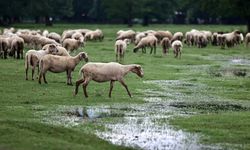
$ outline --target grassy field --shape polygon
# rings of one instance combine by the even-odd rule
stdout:
[[[182,59],[174,59],[172,50],[168,56],[162,56],[161,49],[158,45],[156,55],[145,54],[137,53],[132,52],[133,45],[129,45],[128,50],[125,55],[124,65],[134,63],[142,65],[145,75],[142,79],[133,74],[128,74],[126,78],[126,82],[133,96],[131,99],[124,89],[119,83],[115,83],[112,95],[112,98],[108,98],[109,83],[98,84],[92,81],[88,87],[89,98],[83,98],[83,93],[81,87],[78,96],[73,97],[73,93],[74,87],[66,85],[66,73],[55,74],[47,73],[47,78],[48,84],[39,85],[37,81],[25,80],[24,65],[24,60],[16,60],[12,58],[6,60],[0,59],[0,78],[1,76],[0,89],[1,94],[0,101],[0,149],[110,149],[131,149],[123,146],[117,146],[101,139],[95,135],[95,130],[102,130],[104,126],[102,121],[86,121],[79,125],[70,127],[60,124],[56,124],[44,122],[50,114],[44,115],[44,112],[50,112],[64,106],[80,106],[82,107],[121,104],[141,104],[145,103],[143,99],[147,95],[143,91],[147,89],[161,90],[164,94],[169,92],[154,84],[145,84],[144,82],[150,80],[171,80],[182,81],[189,84],[171,87],[171,89],[190,98],[175,101],[170,104],[179,110],[189,112],[196,112],[186,116],[177,116],[162,122],[172,124],[175,128],[202,135],[200,143],[213,144],[220,144],[223,148],[244,149],[250,149],[250,71],[250,48],[245,48],[243,44],[230,49],[221,50],[219,47],[210,46],[202,49],[184,46]],[[67,29],[82,28],[94,29],[99,28],[103,30],[105,37],[103,42],[87,42],[86,47],[79,49],[78,52],[83,51],[88,52],[90,62],[106,62],[115,61],[114,46],[116,32],[121,29],[127,29],[127,27],[122,25],[94,25],[72,24],[57,24],[46,29],[60,33]],[[167,30],[174,32],[178,31],[185,32],[193,28],[215,31],[230,31],[235,29],[246,30],[245,26],[203,25],[153,25],[148,27],[135,26],[131,29],[138,31],[142,31],[150,29],[156,30],[160,29]],[[45,29],[44,25],[22,24],[16,24],[15,28]],[[78,78],[78,72],[80,68],[84,63],[82,61],[76,68],[73,77],[74,83]],[[100,120],[115,122],[113,117],[100,119]],[[164,101],[170,101],[171,97],[164,96]],[[201,88],[196,88],[192,85],[200,85]]]

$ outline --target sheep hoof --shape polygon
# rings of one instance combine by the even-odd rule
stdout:
[[[73,86],[73,84],[71,83],[67,83],[67,85]]]

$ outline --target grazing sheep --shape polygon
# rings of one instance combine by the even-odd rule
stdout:
[[[62,43],[65,39],[69,38],[73,37],[71,36],[77,31],[75,30],[65,30],[62,34]]]
[[[222,41],[223,44],[221,45],[223,45],[222,49],[224,49],[226,44],[228,48],[230,48],[237,44],[237,39],[240,39],[240,31],[236,30],[235,31],[221,35],[223,36]]]
[[[130,39],[132,43],[133,42],[135,41],[136,32],[132,30],[122,31],[121,29],[120,32],[118,30],[119,34],[117,38],[115,39],[117,40],[119,40]]]
[[[182,32],[176,32],[173,36],[171,40],[171,43],[175,41],[176,40],[182,41],[184,36]]]
[[[177,40],[172,43],[172,47],[174,51],[173,51],[175,55],[175,58],[178,58],[178,55],[180,59],[181,58],[182,48],[183,46],[181,41]]]
[[[90,31],[85,34],[85,37],[86,41],[89,40],[97,40],[102,41],[104,37],[103,32],[99,29],[94,30],[96,31]]]
[[[72,39],[79,40],[80,40],[80,43],[81,41],[83,48],[85,46],[84,43],[84,37],[81,32],[76,32],[72,35]]]
[[[169,31],[157,31],[154,33],[155,37],[158,39],[158,43],[159,42],[165,37],[169,38],[171,41],[173,36],[172,33]]]
[[[108,63],[88,63],[83,66],[80,70],[80,75],[81,73],[82,78],[77,81],[76,82],[75,94],[76,96],[78,92],[78,88],[80,84],[83,84],[83,89],[85,97],[89,97],[88,96],[86,89],[90,81],[93,80],[100,83],[102,82],[106,82],[110,81],[110,84],[109,97],[111,97],[111,93],[113,88],[113,85],[115,81],[119,81],[126,89],[129,96],[131,97],[131,95],[129,91],[127,86],[124,81],[124,76],[128,74],[130,72],[137,74],[139,77],[143,77],[144,73],[143,74],[143,70],[140,65],[135,64],[129,65],[122,65],[118,63],[112,62]]]
[[[0,54],[3,55],[4,60],[5,59],[7,59],[7,55],[9,46],[9,43],[7,39],[3,37],[0,37]]]
[[[212,45],[214,46],[218,46],[218,42],[217,38],[218,34],[219,33],[215,32],[212,34],[211,42],[212,40]]]
[[[69,56],[63,56],[47,55],[42,58],[41,59],[39,63],[40,70],[39,77],[39,82],[41,85],[41,78],[43,77],[45,83],[47,84],[46,78],[45,76],[47,71],[49,71],[54,73],[58,73],[65,72],[66,70],[67,76],[67,85],[72,85],[72,76],[71,74],[72,72],[82,59],[83,60],[88,61],[88,58],[87,53],[83,52],[80,52],[77,56],[73,57]]]
[[[56,45],[56,47],[58,51],[56,55],[61,56],[70,56],[70,55],[67,50],[63,47],[59,45]],[[52,44],[48,44],[44,46],[43,46],[42,50],[44,50],[48,49],[48,47]]]
[[[24,40],[21,38],[17,36],[15,36],[11,38],[13,38],[13,39],[10,45],[11,47],[10,55],[13,55],[15,59],[17,55],[17,59],[20,59],[20,54],[22,59],[23,59],[23,54],[24,44]]]
[[[147,33],[141,32],[140,32],[136,34],[135,39],[135,45],[137,45],[140,41],[142,38],[147,36]]]
[[[162,39],[161,44],[161,45],[163,49],[163,51],[162,51],[165,56],[168,52],[169,50],[169,49],[171,46],[171,41],[166,37]]]
[[[67,49],[67,51],[72,52],[73,50],[77,50],[79,48],[81,48],[79,47],[83,44],[82,43],[80,39],[76,40],[74,39],[68,39],[70,38],[66,39],[63,41],[63,47]]]
[[[185,34],[185,38],[184,43],[185,43],[189,46],[193,45],[194,43],[194,37],[192,32],[186,32]]]
[[[141,39],[139,43],[135,46],[133,50],[135,54],[138,50],[138,49],[142,48],[142,52],[145,53],[146,53],[146,47],[150,47],[151,49],[150,53],[151,55],[154,49],[154,54],[156,54],[156,51],[157,39],[154,35],[150,34],[149,35]]]
[[[250,42],[250,33],[247,33],[245,37],[245,42],[247,48]]]
[[[61,37],[58,33],[52,32],[48,34],[47,37],[47,38],[55,40],[58,44],[59,43],[61,42]]]
[[[28,80],[28,70],[31,65],[32,69],[32,80],[34,80],[34,75],[35,69],[37,66],[39,71],[39,67],[38,67],[40,59],[44,56],[48,54],[52,54],[54,55],[58,53],[58,51],[56,47],[56,45],[52,44],[51,45],[50,44],[46,50],[37,50],[39,51],[34,50],[30,50],[26,53],[25,60],[25,68],[26,76],[26,80]]]
[[[123,40],[117,40],[115,44],[115,49],[116,57],[116,61],[120,61],[118,60],[122,61],[123,58],[126,50],[127,48],[128,43],[129,45],[129,40],[127,39]]]

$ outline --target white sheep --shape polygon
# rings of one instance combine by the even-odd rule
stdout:
[[[247,48],[250,42],[250,33],[247,33],[245,37],[245,42]]]
[[[56,47],[57,46],[52,44],[45,50],[41,50],[35,51],[37,50],[31,50],[27,51],[25,58],[25,68],[26,76],[26,80],[28,80],[28,70],[31,65],[32,68],[32,80],[34,80],[34,78],[35,68],[38,67],[40,59],[44,56],[48,54],[52,54],[54,55],[59,52],[58,51]],[[38,69],[39,71],[39,68]]]
[[[162,39],[161,44],[161,45],[163,49],[163,51],[162,51],[165,56],[168,52],[169,50],[169,49],[171,46],[171,40],[170,42],[169,38],[166,37]]]
[[[142,38],[147,36],[147,33],[142,32],[138,32],[137,34],[136,32],[135,41],[135,45],[137,45],[140,41]]]
[[[126,40],[117,40],[115,43],[115,47],[116,61],[120,61],[118,60],[122,61],[123,58],[126,50],[127,48],[128,43],[129,45],[129,39],[124,39]]]
[[[184,36],[182,32],[178,32],[174,33],[174,34],[171,40],[171,43],[175,41],[176,40],[182,41]]]
[[[63,47],[59,45],[56,45],[56,47],[58,51],[56,54],[56,55],[61,56],[70,56],[69,52]],[[44,50],[48,49],[48,47],[52,44],[48,44],[44,46],[43,46],[42,50]]]
[[[5,59],[7,59],[7,55],[9,47],[9,43],[7,39],[8,38],[1,37],[0,35],[0,54],[3,55],[4,60]]]
[[[119,40],[130,39],[132,43],[133,42],[135,41],[136,32],[132,30],[123,31],[121,29],[120,32],[118,30],[119,34],[116,39],[117,40]]]
[[[47,83],[46,78],[45,76],[47,71],[49,71],[54,73],[58,73],[65,72],[66,70],[67,76],[67,85],[72,85],[72,76],[71,74],[72,72],[82,59],[83,60],[88,61],[88,58],[87,53],[83,52],[80,52],[77,56],[71,57],[73,56],[61,56],[51,55],[47,55],[42,58],[41,59],[39,63],[40,70],[39,77],[39,82],[41,85],[41,78],[43,77],[45,83]]]
[[[84,37],[81,32],[75,32],[72,36],[71,38],[76,40],[80,40],[80,43],[81,41],[83,48],[85,46],[84,43],[85,39],[84,41]]]
[[[172,34],[170,31],[166,31],[158,30],[160,31],[156,31],[154,34],[155,36],[158,40],[159,43],[164,37],[170,38],[168,39],[172,40],[173,35]]]
[[[12,42],[10,44],[11,48],[9,49],[11,50],[10,55],[13,55],[15,59],[17,56],[17,59],[20,59],[20,54],[22,59],[23,59],[23,54],[24,44],[24,40],[18,36],[14,36],[11,38],[13,38]]]
[[[122,65],[118,63],[112,62],[108,63],[88,63],[86,64],[80,69],[81,79],[79,79],[76,83],[75,93],[73,94],[77,95],[79,85],[83,84],[83,89],[85,97],[89,97],[88,96],[86,89],[90,81],[93,80],[100,83],[102,82],[106,82],[110,81],[110,84],[109,97],[111,97],[111,93],[113,88],[113,85],[115,81],[119,81],[126,89],[129,96],[131,97],[131,93],[129,91],[127,86],[124,81],[124,76],[125,76],[130,72],[137,74],[139,77],[143,77],[144,73],[143,70],[140,65],[135,64],[129,65]]]
[[[81,47],[82,43],[80,39],[76,40],[74,39],[70,39],[68,38],[64,40],[63,43],[63,47],[67,49],[67,51],[72,52],[74,50],[76,50]]]
[[[150,47],[151,49],[150,53],[151,55],[154,49],[154,54],[156,54],[156,51],[157,39],[154,35],[150,34],[149,35],[141,39],[139,43],[134,47],[133,52],[135,52],[135,54],[138,50],[138,49],[142,48],[142,52],[145,53],[146,53],[146,47]]]
[[[102,41],[104,37],[103,32],[99,29],[94,30],[96,31],[90,31],[85,34],[85,38],[86,42],[88,40],[97,40]]]
[[[61,36],[59,34],[55,32],[52,32],[47,35],[47,36],[49,39],[53,39],[54,40],[58,43],[62,42],[61,41]]]
[[[178,40],[177,40],[172,43],[172,47],[174,51],[173,51],[175,55],[175,58],[178,58],[178,55],[180,59],[181,58],[182,50],[182,46],[183,48],[182,42]]]

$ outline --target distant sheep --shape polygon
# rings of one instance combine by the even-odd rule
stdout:
[[[5,59],[7,59],[7,55],[9,46],[9,43],[7,39],[3,37],[0,37],[0,54],[3,55],[4,60]]]
[[[63,47],[67,49],[67,51],[72,52],[74,50],[76,50],[81,47],[82,43],[79,38],[78,40],[67,38],[69,39],[65,39],[63,42]]]
[[[133,42],[135,41],[136,32],[132,30],[128,30],[126,31],[121,31],[119,32],[118,30],[119,33],[117,38],[115,39],[118,40],[130,39],[132,43]]]
[[[53,39],[54,40],[58,43],[62,42],[61,41],[61,37],[58,33],[52,32],[50,33],[46,36],[50,39]]]
[[[182,32],[178,32],[174,33],[174,34],[171,40],[171,43],[175,41],[176,40],[182,41],[184,36]]]
[[[156,54],[156,52],[157,38],[153,35],[149,35],[141,39],[139,43],[134,47],[133,52],[137,53],[135,52],[139,51],[137,50],[141,48],[143,53],[146,53],[146,47],[150,47],[151,49],[150,53],[151,55],[154,49],[154,54]]]
[[[117,40],[115,44],[115,51],[116,57],[116,61],[122,61],[123,58],[126,50],[127,48],[128,43],[129,45],[128,39],[124,39],[126,40]]]
[[[99,29],[94,30],[96,31],[90,31],[85,34],[85,37],[86,41],[91,40],[97,40],[102,41],[104,37],[103,32]]]
[[[174,49],[175,58],[178,58],[179,55],[179,58],[181,58],[182,50],[182,46],[183,48],[182,42],[178,40],[177,40],[173,42],[172,45],[173,51]]]
[[[171,49],[171,41],[166,37],[162,39],[161,44],[163,50],[162,51],[165,56],[168,52],[169,50],[170,47]]]
[[[22,59],[23,59],[23,54],[24,44],[24,40],[21,38],[17,36],[14,36],[10,46],[11,46],[10,51],[11,49],[10,54],[11,55],[15,56],[13,57],[19,59],[20,59],[20,54]]]
[[[109,97],[111,97],[111,94],[113,87],[115,81],[119,81],[125,88],[126,89],[129,96],[131,97],[131,94],[127,86],[124,81],[124,76],[128,74],[130,72],[137,74],[139,77],[143,77],[144,74],[142,69],[140,65],[133,64],[131,65],[122,65],[118,63],[111,62],[109,63],[88,63],[83,66],[80,70],[80,73],[82,77],[77,81],[76,82],[75,95],[77,95],[79,85],[83,84],[83,89],[85,97],[89,97],[88,96],[86,89],[90,81],[93,80],[99,83],[103,82],[107,82],[110,81],[110,84]]]

